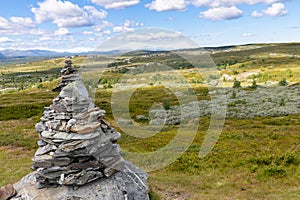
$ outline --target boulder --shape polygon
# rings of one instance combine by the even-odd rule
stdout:
[[[91,182],[83,185],[79,187],[65,186],[52,187],[37,189],[35,179],[37,171],[26,176],[21,180],[18,183],[14,184],[14,188],[16,188],[17,194],[15,197],[11,198],[11,200],[76,200],[149,200],[148,194],[147,175],[141,170],[137,168],[132,164],[126,161],[125,169],[114,174],[111,177],[98,179]]]

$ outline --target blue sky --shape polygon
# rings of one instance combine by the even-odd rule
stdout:
[[[104,41],[121,33],[133,33],[140,29],[148,27],[155,27],[179,32],[196,42],[200,46],[215,46],[252,43],[279,42],[300,42],[300,1],[296,0],[67,0],[0,0],[1,4],[0,11],[0,50],[7,49],[46,49],[62,51],[84,51],[93,50]],[[168,35],[158,34],[167,38]]]

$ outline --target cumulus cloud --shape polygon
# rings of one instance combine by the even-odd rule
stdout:
[[[21,26],[30,28],[34,28],[35,27],[35,23],[33,21],[30,17],[22,18],[24,17],[10,17],[9,19],[14,25],[15,26]]]
[[[145,7],[149,8],[151,10],[155,10],[159,12],[171,10],[180,11],[185,10],[188,4],[188,1],[184,0],[155,0],[150,3],[151,4],[146,4]]]
[[[75,27],[90,26],[94,24],[96,20],[106,18],[107,16],[107,12],[103,10],[100,11],[92,6],[86,6],[82,8],[75,4],[69,1],[53,0],[46,0],[43,2],[39,2],[37,8],[31,8],[31,10],[34,14],[37,23],[51,22],[55,23],[59,27]]]
[[[275,3],[273,4],[265,10],[263,10],[264,13],[270,16],[283,16],[287,14],[288,14],[288,10],[286,9],[284,4],[282,3]]]
[[[55,31],[54,35],[61,36],[66,35],[70,35],[71,34],[68,29],[64,28],[60,28],[56,31]]]
[[[102,23],[100,25],[96,25],[92,27],[95,32],[99,32],[103,31],[104,28],[108,27],[112,27],[113,25],[113,24],[105,20],[102,20]]]
[[[159,12],[172,10],[175,11],[182,11],[186,9],[190,5],[192,5],[196,7],[203,7],[211,9],[214,8],[227,8],[236,7],[239,5],[243,4],[252,5],[261,3],[264,4],[269,5],[286,1],[287,0],[152,0],[152,2],[148,4],[144,5],[151,10],[155,10]]]
[[[232,6],[233,7],[225,7],[211,8],[206,11],[200,13],[200,17],[201,17],[212,20],[230,20],[239,18],[243,15],[243,11],[242,11],[236,7]]]
[[[263,16],[263,13],[257,11],[253,11],[251,15],[253,17],[259,18]]]
[[[92,35],[95,34],[91,31],[83,31],[82,34],[85,35]]]
[[[12,40],[7,37],[0,37],[0,42],[6,43],[7,42],[13,42],[13,40]]]
[[[92,0],[90,1],[96,4],[105,8],[106,9],[122,9],[126,7],[132,6],[138,4],[139,4],[140,1],[138,0]]]
[[[10,30],[25,29],[34,28],[35,26],[35,24],[30,17],[23,18],[21,17],[11,17],[8,19],[4,18],[0,16],[0,30]]]
[[[5,18],[0,16],[0,32],[1,34],[16,35],[30,33],[35,29],[36,25],[30,17],[22,18],[24,17],[11,17],[8,19]]]
[[[0,16],[0,30],[6,30],[11,28],[11,26],[8,20]]]
[[[283,0],[191,0],[191,2],[194,6],[199,7],[203,7],[201,6],[208,7],[227,7],[236,6],[242,4],[255,5],[253,4],[263,3],[269,5],[275,3],[285,1]]]
[[[135,30],[134,27],[140,27],[145,25],[141,22],[136,22],[128,20],[125,20],[125,21],[122,25],[113,27],[113,32],[117,33],[132,32]]]
[[[99,19],[103,19],[107,17],[108,13],[104,10],[102,10],[100,11],[95,8],[96,7],[90,6],[84,6],[84,9],[91,13],[92,16]]]

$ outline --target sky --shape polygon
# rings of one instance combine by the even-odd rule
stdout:
[[[129,34],[131,38],[137,38],[145,40],[154,40],[159,43],[169,37],[173,38],[174,49],[179,47],[186,48],[181,44],[175,45],[177,37],[185,37],[191,40],[201,47],[256,43],[289,42],[300,42],[300,0],[295,0],[0,0],[0,50],[9,49],[39,49],[72,52],[92,51],[104,42],[113,41],[121,34]],[[140,36],[142,30],[150,28],[159,28],[160,31],[155,31],[146,36],[145,32]]]

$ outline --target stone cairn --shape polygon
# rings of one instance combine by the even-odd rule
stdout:
[[[88,93],[80,77],[72,66],[71,60],[65,60],[65,68],[61,70],[62,80],[54,90],[60,92],[58,96],[54,98],[53,103],[50,107],[46,107],[40,122],[36,124],[36,130],[39,134],[40,138],[38,142],[38,148],[33,159],[33,170],[36,170],[36,187],[41,188],[47,188],[60,185],[71,186],[77,187],[103,177],[110,177],[115,173],[124,169],[125,161],[121,156],[119,145],[115,143],[121,135],[105,121],[105,111],[96,106],[88,96]]]

